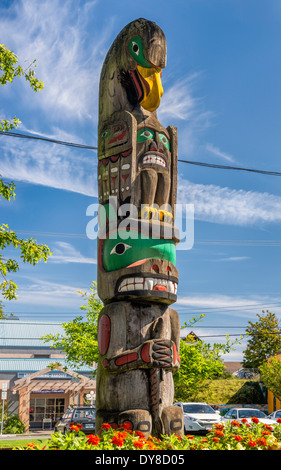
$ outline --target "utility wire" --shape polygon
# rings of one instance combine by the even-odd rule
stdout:
[[[200,162],[178,159],[179,162],[200,166],[218,169],[229,170],[243,171],[255,173],[272,176],[281,176],[281,172],[264,170],[255,169],[249,168],[237,167]],[[92,150],[97,150],[97,147],[80,144],[63,141],[58,140],[49,138],[46,138],[42,136],[35,136],[24,134],[7,131],[0,131],[0,135],[4,135],[8,137],[14,137],[18,138],[39,140],[57,144],[85,149]]]
[[[214,240],[216,239],[210,240],[205,240],[195,240],[194,244],[204,245],[235,246],[281,246],[281,240]],[[24,231],[26,230],[15,230],[16,233],[25,235],[32,234],[30,235],[53,237],[58,237],[78,239],[88,239],[88,236],[83,234],[78,234],[50,232]]]
[[[177,161],[181,162],[200,166],[214,168],[218,169],[233,170],[244,171],[256,173],[273,176],[281,176],[281,172],[269,171],[256,169],[252,169],[240,167],[236,167],[230,166],[207,163],[191,161],[183,160],[180,159]]]
[[[0,131],[0,135],[5,135],[10,137],[14,137],[26,139],[40,140],[61,145],[75,147],[85,149],[93,150],[97,150],[97,147],[80,144],[62,141],[49,138],[46,138],[42,136],[34,136],[7,131]]]

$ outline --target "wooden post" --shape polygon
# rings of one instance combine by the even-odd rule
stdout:
[[[29,416],[29,409],[30,395],[29,388],[28,386],[19,390],[19,417],[25,427],[25,431],[29,430],[30,421]]]

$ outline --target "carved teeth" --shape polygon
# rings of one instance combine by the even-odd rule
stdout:
[[[128,277],[130,278],[123,279],[118,288],[118,292],[124,292],[138,290],[157,290],[171,293],[176,295],[177,291],[177,283],[169,280],[160,278],[138,277]]]
[[[161,166],[165,168],[166,167],[166,163],[165,159],[157,155],[149,154],[151,155],[148,155],[144,156],[142,164],[155,164]]]

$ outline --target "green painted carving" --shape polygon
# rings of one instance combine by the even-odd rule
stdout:
[[[142,238],[142,233],[139,232],[136,239],[130,238],[126,241],[118,234],[117,239],[113,239],[107,238],[102,244],[102,265],[105,271],[111,271],[127,267],[138,261],[152,259],[167,260],[174,264],[176,261],[176,253],[175,242],[170,240],[149,238],[147,239]]]

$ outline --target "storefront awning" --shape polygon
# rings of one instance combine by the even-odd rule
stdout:
[[[51,379],[39,379],[40,376],[50,371],[50,367],[27,376],[20,379],[15,382],[15,385],[12,389],[13,393],[27,388],[29,393],[65,393],[70,392],[72,393],[81,391],[83,388],[83,391],[94,389],[95,391],[96,385],[96,381],[83,376],[69,370],[65,371],[65,369],[59,366],[54,369],[59,370],[67,373],[71,378],[66,380],[49,378]]]

